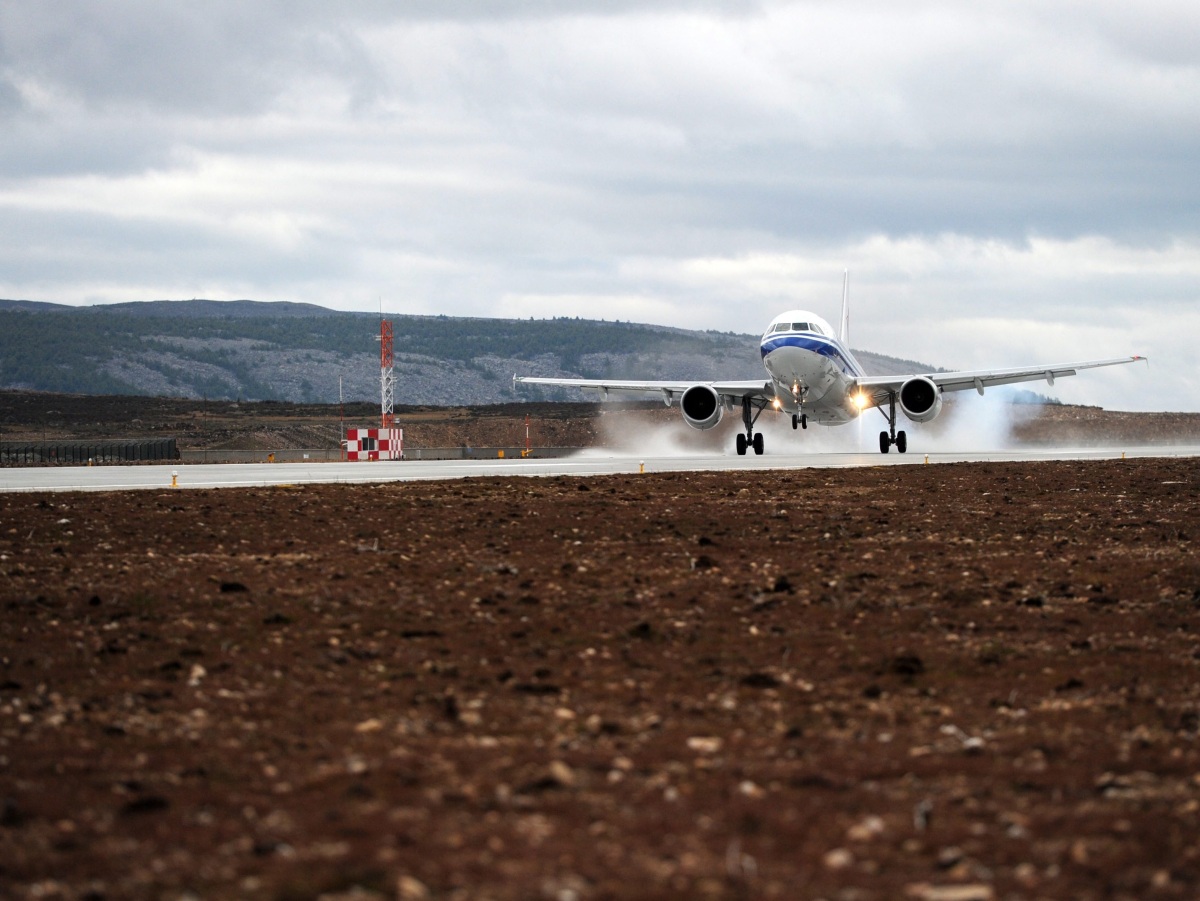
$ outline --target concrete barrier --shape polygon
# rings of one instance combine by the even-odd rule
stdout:
[[[405,460],[449,460],[460,459],[475,460],[492,459],[521,460],[525,452],[525,447],[417,448],[405,447]],[[542,459],[567,457],[579,452],[583,448],[567,447],[531,448],[528,457],[532,459]]]
[[[268,462],[285,463],[337,462],[343,458],[338,449],[283,449],[261,450],[229,449],[185,449],[180,451],[180,460],[184,463],[264,463]],[[274,461],[269,460],[270,455],[274,455]]]
[[[340,462],[344,457],[339,449],[289,449],[259,450],[225,449],[183,449],[180,453],[181,463],[267,463],[272,454],[277,464],[329,462]],[[502,451],[505,460],[521,460],[526,450],[522,447],[475,447],[421,448],[405,447],[405,460],[470,460],[499,459]],[[532,459],[542,459],[567,457],[579,452],[583,448],[532,448],[528,456]],[[370,465],[369,461],[363,461],[363,465]]]

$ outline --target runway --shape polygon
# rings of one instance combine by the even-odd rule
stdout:
[[[811,468],[930,465],[965,462],[1030,462],[1056,460],[1106,460],[1148,457],[1200,457],[1200,445],[1118,448],[1076,448],[1025,450],[991,450],[909,454],[847,453],[771,454],[762,456],[706,455],[642,456],[591,451],[567,458],[331,463],[222,464],[15,468],[0,470],[0,491],[6,492],[237,488],[318,484],[352,484],[506,476],[536,477],[708,471],[781,471]]]

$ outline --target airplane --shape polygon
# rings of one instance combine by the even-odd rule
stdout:
[[[896,429],[899,412],[913,423],[929,423],[941,413],[944,392],[974,389],[982,396],[987,387],[1043,380],[1052,386],[1058,378],[1074,375],[1082,370],[1147,360],[1140,356],[1014,368],[876,376],[868,375],[849,349],[848,273],[844,281],[841,324],[837,334],[826,320],[807,310],[789,310],[775,317],[761,337],[760,352],[768,379],[740,381],[633,381],[602,379],[571,379],[514,376],[514,384],[559,386],[601,391],[606,401],[610,392],[659,393],[667,407],[678,402],[684,421],[693,428],[705,431],[718,425],[724,413],[739,407],[745,432],[737,434],[736,451],[742,457],[751,449],[757,456],[764,453],[763,434],[753,429],[761,413],[768,409],[790,415],[793,429],[807,429],[810,422],[834,427],[854,420],[867,409],[878,408],[889,426],[879,433],[879,450],[886,455],[893,446],[901,455],[907,451],[907,432]]]

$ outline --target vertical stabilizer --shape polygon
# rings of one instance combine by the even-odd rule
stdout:
[[[843,293],[841,317],[839,332],[839,339],[843,346],[849,347],[849,316],[848,293],[848,268],[844,273]]]

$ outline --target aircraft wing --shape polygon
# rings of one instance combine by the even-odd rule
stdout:
[[[1148,360],[1144,357],[1135,355],[1112,359],[1015,368],[951,372],[936,372],[907,375],[872,376],[858,379],[856,383],[871,399],[871,405],[876,406],[887,403],[889,393],[898,391],[907,380],[917,377],[928,379],[944,391],[975,389],[981,396],[987,387],[1044,380],[1051,386],[1058,377],[1072,376],[1083,370]]]
[[[740,400],[744,396],[771,398],[775,394],[769,379],[738,381],[639,381],[596,379],[569,379],[514,376],[514,384],[542,385],[574,388],[599,391],[607,399],[609,392],[659,394],[668,406],[675,398],[694,386],[703,385],[710,387],[719,395]]]

